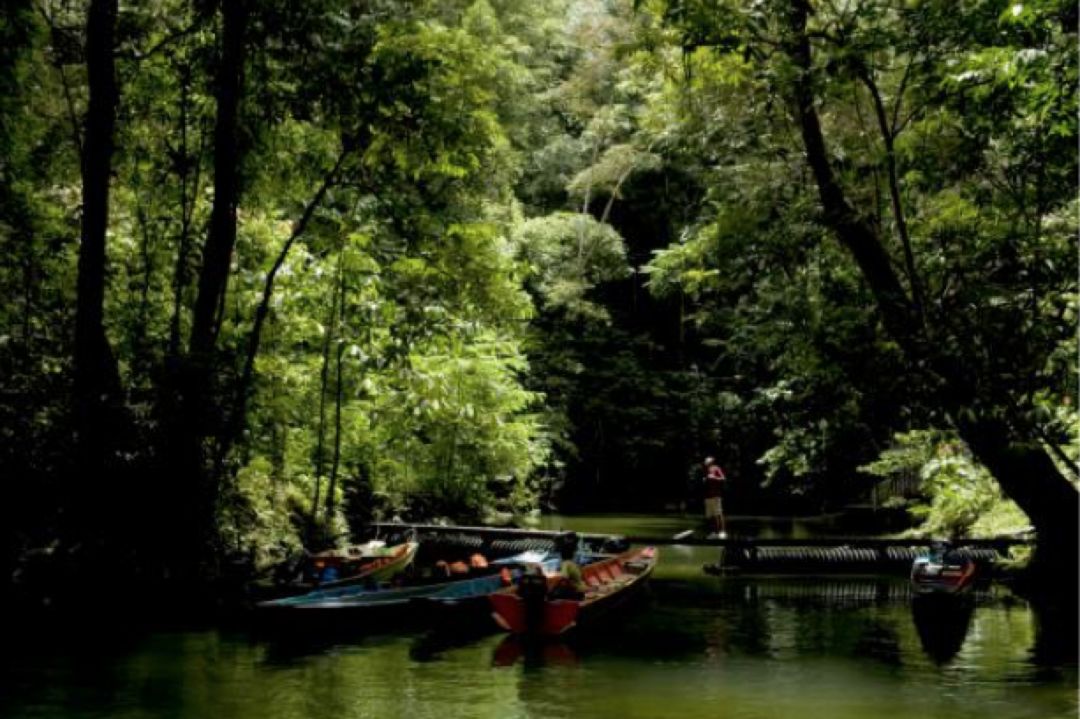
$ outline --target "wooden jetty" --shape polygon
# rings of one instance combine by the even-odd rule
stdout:
[[[722,540],[690,536],[683,532],[673,536],[652,536],[579,533],[582,546],[589,551],[620,551],[631,545],[713,547],[718,550],[718,563],[705,569],[732,568],[754,571],[804,572],[907,571],[915,557],[929,549],[933,539],[853,537],[771,538],[731,537]],[[378,523],[369,528],[379,536],[391,539],[410,533],[421,541],[444,551],[452,547],[483,552],[491,556],[503,556],[527,550],[551,550],[560,531],[495,527],[422,524]],[[1027,537],[1006,536],[950,540],[954,547],[986,566],[991,566],[1007,555],[1012,547],[1033,545],[1034,539]]]

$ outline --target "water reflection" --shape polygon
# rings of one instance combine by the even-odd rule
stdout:
[[[542,667],[575,666],[581,661],[576,650],[567,641],[555,640],[532,640],[518,636],[508,635],[496,646],[492,656],[492,664],[497,667],[511,667],[520,661],[526,669],[537,669]]]
[[[975,606],[974,598],[970,596],[927,595],[914,597],[911,605],[912,617],[924,652],[936,665],[944,665],[953,660],[960,651],[967,636]]]
[[[1068,587],[1059,592],[1031,596],[1029,605],[1033,613],[1035,628],[1035,638],[1030,655],[1031,661],[1035,666],[1049,670],[1056,677],[1057,668],[1063,665],[1076,665],[1078,656],[1080,631],[1076,587]]]
[[[286,633],[202,631],[156,632],[128,637],[117,646],[108,630],[93,636],[28,627],[21,639],[11,633],[0,657],[0,715],[8,719],[133,719],[156,715],[184,719],[339,719],[404,716],[410,719],[505,718],[641,719],[664,716],[694,719],[723,715],[726,719],[785,719],[791,716],[896,719],[1023,719],[1062,719],[1076,716],[1076,604],[1028,601],[1002,588],[976,594],[960,607],[930,607],[913,602],[906,580],[883,578],[704,577],[702,556],[662,555],[651,600],[610,626],[559,642],[532,644],[503,635],[462,631],[466,624],[403,632],[396,624],[355,617],[321,633],[305,627]]]
[[[343,647],[356,647],[384,641],[387,629],[395,626],[407,631],[412,626],[406,622],[399,625],[379,621],[380,617],[375,616],[366,618],[360,614],[347,612],[335,621],[329,612],[315,612],[292,616],[280,616],[272,620],[257,615],[248,627],[245,639],[264,648],[262,662],[268,666],[285,666],[296,665],[310,658],[334,652]]]
[[[863,656],[886,665],[897,667],[903,666],[903,651],[899,632],[887,622],[875,618],[865,623],[854,645],[854,653],[858,656]]]
[[[447,623],[420,635],[410,643],[409,656],[414,662],[431,662],[443,660],[448,652],[467,646],[493,634],[495,626],[486,622],[465,622],[457,625]]]

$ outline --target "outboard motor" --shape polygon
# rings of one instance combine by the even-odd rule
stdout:
[[[530,632],[539,632],[543,625],[546,599],[547,595],[547,580],[540,565],[528,565],[518,581],[517,592],[523,603],[526,624]]]

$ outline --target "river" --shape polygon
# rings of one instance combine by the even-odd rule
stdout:
[[[904,580],[889,578],[823,578],[709,577],[700,571],[716,550],[665,547],[648,597],[607,630],[566,643],[526,647],[495,633],[481,635],[374,627],[366,633],[280,642],[232,628],[116,632],[87,621],[83,631],[48,632],[26,627],[0,651],[0,717],[20,718],[343,719],[357,717],[456,718],[655,718],[809,719],[1060,718],[1078,716],[1075,628],[1060,627],[1000,585],[978,593],[971,603],[942,614],[915,610]],[[668,536],[696,522],[676,517],[607,517],[548,517],[546,526]],[[826,530],[811,523],[734,522],[734,531],[797,536]]]

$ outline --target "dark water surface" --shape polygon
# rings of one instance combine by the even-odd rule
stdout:
[[[529,647],[495,634],[477,635],[445,630],[396,633],[381,627],[283,641],[237,629],[117,634],[111,631],[34,632],[31,626],[9,635],[0,652],[0,717],[154,717],[244,719],[348,719],[354,717],[470,717],[676,718],[807,719],[1022,717],[1049,719],[1078,716],[1075,624],[1036,610],[1002,586],[982,591],[968,604],[932,606],[913,603],[902,580],[883,578],[822,578],[706,577],[699,569],[716,550],[664,547],[650,595],[609,628],[565,643]],[[552,518],[548,523],[582,530],[669,535],[694,523],[669,517]],[[814,533],[813,526],[764,527],[757,523],[734,528],[783,534]]]

